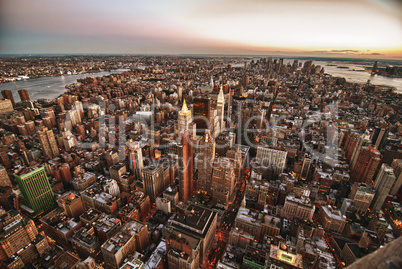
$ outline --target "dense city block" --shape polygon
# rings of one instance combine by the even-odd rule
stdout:
[[[345,267],[398,243],[402,232],[402,98],[395,88],[367,83],[360,84],[327,74],[325,68],[309,60],[273,58],[150,56],[50,56],[46,57],[1,57],[0,82],[46,76],[50,77],[89,73],[65,87],[65,92],[55,99],[35,99],[28,89],[3,89],[0,104],[0,258],[2,268],[61,268],[98,269],[102,268],[173,269],[220,268],[224,269],[329,268]],[[370,72],[397,75],[399,70],[380,69],[375,64]],[[119,68],[117,73],[97,77],[96,72]]]

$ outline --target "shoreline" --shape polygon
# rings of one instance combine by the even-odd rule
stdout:
[[[106,70],[101,70],[94,72],[84,72],[68,74],[63,74],[47,75],[32,77],[17,79],[13,81],[0,81],[0,85],[8,83],[16,82],[21,81],[27,81],[35,79],[45,78],[49,78],[66,76],[66,77],[74,75],[75,75],[94,74],[102,72],[110,72],[114,70],[122,69],[126,69],[127,68],[119,67],[118,68]],[[18,77],[13,77],[16,78],[20,78]]]

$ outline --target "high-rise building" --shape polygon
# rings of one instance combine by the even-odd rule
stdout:
[[[13,108],[11,100],[7,99],[0,99],[0,114],[5,113],[11,112],[14,111],[14,108]]]
[[[101,247],[102,253],[106,267],[107,268],[112,268],[117,269],[123,262],[123,261],[127,256],[135,251],[139,251],[140,252],[145,250],[149,243],[148,230],[148,226],[139,221],[131,220],[124,225],[114,236],[106,241]]]
[[[310,167],[312,160],[311,155],[306,153],[304,157],[303,158],[303,162],[301,172],[301,177],[302,179],[306,179],[309,173]]]
[[[199,97],[193,99],[193,105],[194,121],[196,124],[197,129],[197,133],[198,135],[202,135],[205,131],[205,130],[210,128],[210,122],[209,124],[211,106],[211,102],[210,98],[203,98]]]
[[[296,252],[295,248],[290,248],[281,242],[277,245],[271,245],[268,258],[266,264],[265,268],[277,268],[296,269],[303,268],[303,256]],[[252,263],[249,268],[255,268]]]
[[[359,139],[355,137],[355,135],[348,132],[345,132],[341,143],[341,147],[345,150],[346,161],[347,159],[348,163],[351,163],[352,156],[354,152],[354,150],[357,144],[358,140]]]
[[[0,162],[5,168],[9,169],[13,166],[9,157],[7,153],[5,152],[0,152]]]
[[[282,173],[284,169],[286,164],[287,152],[268,148],[264,147],[258,147],[257,149],[257,153],[256,158],[259,163],[264,166],[266,166],[271,169],[272,169],[275,175],[278,175]]]
[[[59,155],[59,151],[55,137],[53,131],[46,128],[45,128],[37,133],[38,137],[42,150],[44,156],[47,157],[55,157]]]
[[[18,93],[22,102],[30,102],[30,98],[28,94],[28,91],[24,89],[20,89],[22,90],[18,90]]]
[[[209,130],[206,130],[204,135],[200,142],[199,149],[198,158],[197,163],[198,161],[198,188],[206,192],[212,196],[212,185],[211,187],[212,176],[213,164],[215,156],[215,143],[213,138]]]
[[[178,150],[178,163],[179,185],[179,199],[185,203],[191,198],[194,189],[193,178],[193,151],[191,143],[191,139],[188,131],[183,131],[182,136],[181,143],[177,146]]]
[[[217,116],[218,116],[220,132],[222,132],[223,131],[225,127],[224,122],[224,105],[225,103],[223,91],[221,86],[217,100]]]
[[[375,190],[372,186],[356,182],[355,182],[352,187],[349,197],[351,199],[354,201],[354,205],[357,211],[361,213],[366,213],[369,207],[370,206],[375,194]]]
[[[329,205],[321,205],[319,209],[319,212],[318,217],[321,223],[325,229],[327,229],[331,230],[336,233],[341,234],[342,234],[343,231],[347,222],[346,217],[342,215],[340,211],[333,208]]]
[[[378,71],[378,61],[375,61],[375,63],[373,65],[371,73],[373,75],[377,73]]]
[[[362,147],[365,146],[369,146],[371,143],[369,138],[369,134],[366,132],[358,138],[351,157],[350,160],[350,167],[351,171],[353,169],[355,165],[359,154]]]
[[[15,103],[12,92],[10,91],[12,90],[3,90],[1,91],[3,98],[8,99],[10,100],[13,106],[14,107],[15,107]]]
[[[284,217],[291,218],[296,218],[307,219],[312,220],[315,210],[315,206],[310,202],[309,196],[310,192],[309,190],[305,190],[301,198],[297,198],[291,195],[287,196],[285,202],[282,213]]]
[[[79,253],[86,256],[90,256],[95,258],[99,251],[100,251],[101,243],[95,232],[95,228],[88,226],[90,227],[83,227],[76,232],[74,234],[71,239],[72,245],[75,250]]]
[[[43,233],[39,234],[34,222],[34,221],[24,216],[13,210],[6,212],[1,208],[0,219],[0,224],[2,228],[0,235],[0,260],[6,263],[2,265],[6,268],[24,268],[36,260],[49,246]]]
[[[215,159],[213,172],[212,177],[212,194],[214,202],[226,205],[231,202],[234,197],[235,181],[235,175],[233,165],[228,158],[220,157]]]
[[[129,169],[135,176],[137,180],[141,178],[141,172],[143,168],[143,162],[142,149],[139,144],[138,142],[129,142],[127,143],[128,149]]]
[[[184,213],[179,213],[175,215],[171,223],[165,226],[164,231],[166,245],[168,264],[168,268],[182,268],[195,269],[201,266],[206,256],[214,241],[217,221],[217,213],[207,208],[196,205],[190,205]]]
[[[231,162],[233,166],[235,175],[235,179],[236,183],[240,182],[242,178],[241,179],[242,161],[242,154],[239,147],[235,146],[237,147],[233,147],[226,152],[226,156]]]
[[[144,186],[145,194],[149,195],[150,199],[154,202],[155,201],[157,197],[161,196],[164,190],[163,169],[162,165],[158,164],[160,165],[152,165],[145,167],[142,171],[142,177]]]
[[[0,165],[0,186],[3,187],[7,187],[7,186],[11,187],[12,185],[12,184],[9,177],[7,173],[7,171],[4,166]]]
[[[383,147],[386,140],[387,139],[389,130],[388,129],[388,124],[386,123],[381,123],[377,126],[376,126],[372,135],[371,140],[372,144],[378,149],[381,150]]]
[[[78,219],[80,215],[82,215],[85,211],[85,209],[82,201],[80,196],[71,191],[67,192],[60,196],[57,200],[57,202],[60,208],[64,209],[65,213],[71,218],[73,218]]]
[[[29,120],[30,121],[25,122],[25,124],[24,124],[26,128],[28,135],[33,135],[37,132],[36,131],[35,125],[33,121]]]
[[[386,198],[390,192],[395,181],[395,176],[393,170],[390,166],[386,164],[382,164],[381,168],[376,178],[374,183],[375,195],[372,205],[372,207],[373,211],[377,211],[381,210],[383,204]]]
[[[52,210],[55,206],[55,201],[54,194],[51,187],[47,176],[44,167],[31,167],[29,168],[23,168],[17,172],[14,176],[20,188],[21,192],[23,196],[23,208],[27,210],[31,214],[37,215],[42,213],[46,213]]]
[[[356,182],[360,182],[368,184],[371,184],[378,166],[381,160],[381,155],[379,151],[373,146],[368,146],[370,147],[363,146],[360,150],[358,155],[354,166],[351,170],[351,179]]]
[[[184,99],[182,109],[178,114],[178,133],[181,134],[185,131],[188,130],[189,130],[191,121],[192,119],[191,112],[187,107],[186,102]]]
[[[397,194],[401,188],[402,184],[402,159],[394,159],[392,162],[391,167],[394,171],[394,174],[396,179],[394,184],[390,192],[391,195],[397,195]]]

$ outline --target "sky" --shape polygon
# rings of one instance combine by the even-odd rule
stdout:
[[[75,54],[79,53],[98,54],[196,54],[285,55],[335,56],[402,59],[402,2],[397,0],[208,0],[199,1],[191,0],[149,0],[145,1],[129,0],[0,0],[0,54]]]

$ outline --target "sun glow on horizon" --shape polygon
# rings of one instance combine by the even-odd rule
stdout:
[[[335,1],[325,0],[275,0],[269,1],[257,0],[243,1],[239,0],[193,1],[172,0],[168,2],[160,0],[146,2],[106,1],[101,4],[94,0],[84,1],[72,0],[61,5],[49,0],[39,0],[34,3],[27,3],[21,0],[4,0],[1,13],[5,25],[0,32],[0,53],[64,52],[69,53],[79,52],[86,53],[92,52],[135,53],[219,53],[236,54],[248,52],[270,52],[337,53],[374,56],[402,57],[402,18],[398,11],[374,0],[339,0]]]

